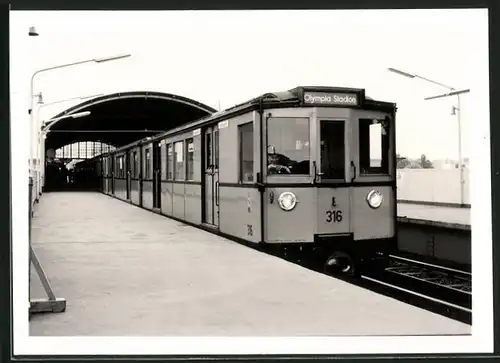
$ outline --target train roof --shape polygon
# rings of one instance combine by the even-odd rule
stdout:
[[[177,133],[194,129],[244,113],[260,109],[278,108],[289,107],[344,107],[370,109],[378,109],[386,111],[396,111],[396,104],[391,102],[379,101],[373,99],[365,95],[365,89],[357,88],[340,87],[318,86],[298,86],[289,90],[283,91],[265,93],[257,97],[193,121],[184,124],[176,128],[151,136],[141,139],[115,149],[112,153],[120,152],[125,149],[163,138],[166,134]],[[99,155],[102,156],[111,152]]]

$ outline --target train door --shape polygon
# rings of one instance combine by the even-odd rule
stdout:
[[[160,209],[161,207],[161,142],[154,142],[153,145],[153,209]]]
[[[138,163],[137,167],[138,167],[139,188],[139,206],[143,208],[143,183],[144,177],[143,162],[144,164],[143,156],[144,152],[141,144],[139,147],[139,156]]]
[[[107,159],[106,157],[102,157],[101,159],[102,167],[102,186],[104,193],[108,193],[108,189],[107,172],[108,174],[107,167]]]
[[[323,234],[348,235],[351,231],[351,195],[349,165],[350,165],[349,138],[350,133],[346,119],[336,118],[319,118],[318,126],[319,164],[317,179],[321,186],[317,189],[318,201],[318,233]]]
[[[219,132],[216,126],[205,129],[204,136],[204,150],[205,158],[204,163],[205,167],[204,192],[204,223],[205,223],[215,226],[219,226],[219,164]]]
[[[130,201],[131,197],[131,160],[130,153],[126,151],[125,155],[125,159],[126,177],[126,198],[129,202]]]
[[[115,169],[116,165],[115,161],[115,157],[114,155],[110,157],[111,161],[111,194],[115,195],[115,181],[116,171]]]

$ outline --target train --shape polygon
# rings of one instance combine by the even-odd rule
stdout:
[[[363,88],[299,86],[286,91],[266,93],[248,101],[150,137],[145,138],[77,164],[76,169],[94,173],[99,191],[132,204],[244,244],[274,251],[278,250],[318,261],[333,274],[358,275],[368,266],[387,264],[390,254],[397,250],[396,141],[396,104],[367,97]]]

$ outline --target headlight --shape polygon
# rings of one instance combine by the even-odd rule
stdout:
[[[367,198],[366,197],[367,202],[371,208],[376,209],[380,207],[382,205],[383,201],[383,196],[379,191],[373,190],[368,193]]]
[[[296,205],[297,201],[296,196],[291,192],[282,192],[278,199],[279,205],[283,210],[288,211],[292,210]]]

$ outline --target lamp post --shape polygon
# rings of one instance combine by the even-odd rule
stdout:
[[[34,158],[38,158],[38,155],[35,155],[34,142],[39,129],[39,124],[35,125],[34,108],[34,99],[36,96],[34,93],[34,80],[36,75],[46,72],[58,69],[70,67],[87,63],[98,63],[98,64],[106,62],[113,61],[129,57],[132,55],[127,54],[123,55],[119,55],[99,58],[95,58],[64,64],[46,68],[37,70],[33,73],[31,77],[30,88],[30,98],[31,106],[29,110],[30,120],[30,132],[31,160],[30,164],[33,168],[36,173],[40,167],[40,162],[36,163]],[[30,32],[31,35],[31,29]]]
[[[452,115],[457,115],[458,143],[458,156],[459,160],[460,180],[460,204],[464,206],[464,196],[465,192],[464,189],[465,185],[464,174],[464,169],[462,153],[462,143],[461,120],[461,115],[460,96],[461,94],[470,92],[470,89],[468,89],[457,91],[455,87],[450,86],[427,78],[414,73],[410,73],[394,68],[388,68],[388,71],[412,79],[417,78],[439,86],[448,89],[448,92],[445,94],[423,98],[427,100],[452,96],[457,96],[457,106],[453,106]]]

